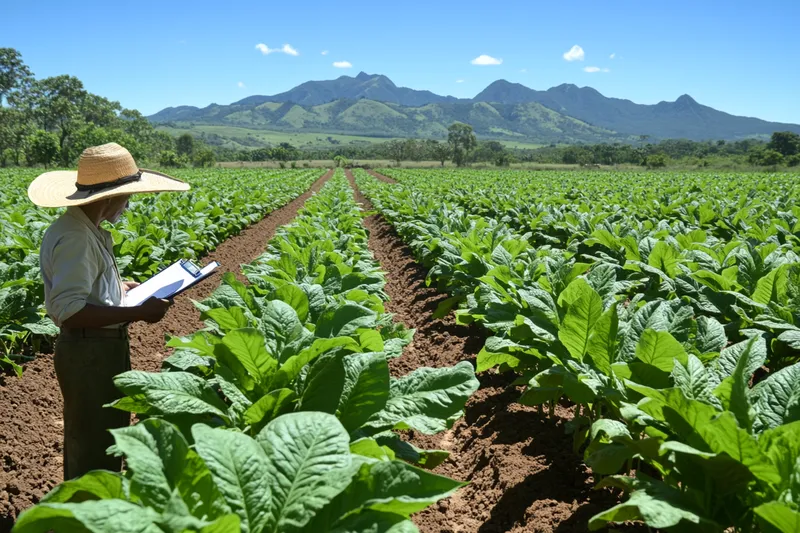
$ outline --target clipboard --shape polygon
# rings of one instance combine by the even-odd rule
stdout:
[[[220,265],[216,260],[201,268],[190,260],[183,259],[174,263],[146,281],[126,293],[124,303],[124,307],[135,307],[152,297],[164,299],[171,299],[192,287],[212,275]]]

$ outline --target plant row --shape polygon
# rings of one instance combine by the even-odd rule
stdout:
[[[479,386],[471,365],[465,362],[450,368],[420,368],[401,378],[390,378],[388,359],[398,356],[414,335],[385,312],[384,276],[368,249],[362,214],[341,169],[317,194],[309,199],[292,224],[280,228],[262,256],[243,268],[247,285],[229,273],[211,297],[197,305],[208,326],[202,331],[167,341],[175,350],[158,373],[131,371],[115,377],[116,386],[125,394],[113,407],[137,413],[142,421],[132,427],[114,431],[117,444],[109,452],[126,456],[127,473],[95,472],[61,485],[21,516],[14,531],[23,532],[75,527],[93,531],[199,531],[203,532],[326,531],[416,531],[408,516],[457,490],[463,483],[427,472],[447,458],[447,451],[419,449],[403,441],[395,431],[409,429],[430,435],[448,428],[462,413],[465,402]]]
[[[560,199],[540,213],[526,204],[524,179],[516,208],[493,203],[494,217],[480,207],[499,190],[471,172],[401,176],[399,185],[388,185],[356,170],[357,184],[430,270],[428,281],[452,295],[437,311],[441,316],[455,307],[459,323],[479,323],[492,332],[478,358],[478,372],[494,368],[518,373],[517,383],[526,387],[519,401],[525,405],[551,406],[566,396],[575,406],[575,415],[566,427],[603,486],[617,487],[629,494],[627,501],[590,519],[592,529],[627,520],[642,520],[652,527],[708,531],[796,530],[800,521],[800,335],[800,289],[795,225],[783,222],[793,215],[765,207],[770,201],[757,191],[760,177],[742,177],[735,186],[723,180],[717,186],[728,191],[728,198],[710,197],[689,187],[693,179],[713,192],[716,183],[705,175],[679,178],[694,199],[684,198],[680,213],[693,213],[708,203],[722,210],[713,224],[651,210],[638,203],[637,191],[653,185],[605,174],[586,177],[583,190],[618,199],[618,207],[586,203],[564,195],[564,185],[542,186],[543,199]],[[509,176],[505,183],[509,203],[514,202],[514,184]],[[775,217],[767,231],[756,230],[767,225],[765,212]],[[657,196],[651,206],[664,205]]]

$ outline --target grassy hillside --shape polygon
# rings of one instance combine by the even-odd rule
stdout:
[[[166,126],[184,128],[188,125],[243,128],[254,131],[248,133],[238,132],[233,136],[216,131],[220,136],[227,137],[247,146],[264,135],[258,135],[261,130],[281,131],[287,134],[312,134],[312,142],[333,134],[351,137],[446,138],[448,126],[457,121],[471,124],[479,138],[533,144],[568,143],[591,143],[626,140],[624,136],[559,113],[536,102],[505,104],[482,102],[456,102],[434,103],[413,107],[367,99],[347,100],[341,99],[320,105],[306,106],[288,102],[254,102],[250,104],[237,103],[230,106],[213,106],[191,113],[182,108],[176,111],[177,120],[166,122]]]
[[[195,136],[208,139],[215,138],[218,142],[213,143],[229,148],[238,149],[253,148],[268,145],[276,145],[282,142],[287,142],[302,149],[329,148],[340,145],[356,146],[388,141],[398,137],[380,137],[319,133],[302,133],[285,131],[265,130],[231,126],[179,123],[169,126],[157,126],[158,130],[165,131],[175,136],[185,133],[190,133]],[[541,147],[541,144],[531,143],[522,139],[501,141],[502,144],[510,148],[523,148],[532,149]]]

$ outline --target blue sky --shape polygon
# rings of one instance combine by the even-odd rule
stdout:
[[[730,113],[800,124],[800,29],[800,0],[747,2],[710,0],[632,1],[458,1],[350,2],[314,1],[298,2],[124,1],[4,0],[0,18],[0,46],[16,47],[38,77],[67,73],[79,77],[89,90],[150,114],[168,106],[226,104],[253,94],[275,94],[311,79],[328,79],[362,72],[387,74],[397,85],[471,98],[492,81],[503,78],[540,90],[563,83],[592,86],[606,95],[651,104],[687,93],[702,103]],[[499,65],[473,65],[472,61],[483,55],[502,61]],[[570,62],[563,56],[577,44],[583,52],[572,53]],[[336,68],[333,63],[348,62],[352,68]],[[280,50],[264,54],[257,46]]]

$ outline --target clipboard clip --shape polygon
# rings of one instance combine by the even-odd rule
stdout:
[[[191,261],[187,259],[183,259],[180,263],[183,269],[195,278],[198,278],[201,274],[201,269]]]

